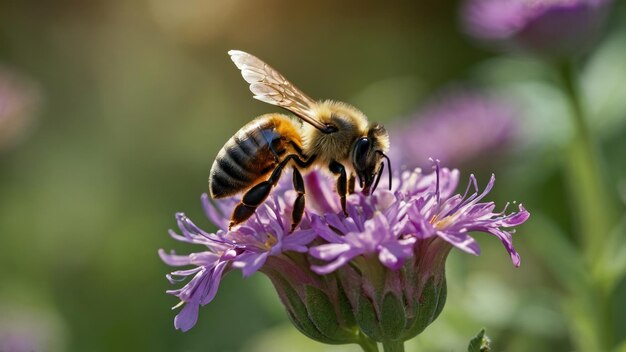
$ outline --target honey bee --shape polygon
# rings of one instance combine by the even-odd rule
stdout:
[[[337,177],[336,190],[339,196],[342,209],[346,214],[346,195],[355,191],[355,173],[363,192],[368,195],[376,189],[384,168],[383,157],[388,161],[389,185],[391,189],[391,168],[389,159],[386,154],[389,148],[389,136],[382,124],[370,123],[361,111],[345,103],[330,100],[314,101],[298,89],[282,75],[260,59],[243,51],[232,50],[228,53],[247,83],[255,99],[281,107],[295,114],[300,121],[295,120],[288,116],[276,113],[261,115],[245,125],[230,138],[218,153],[210,171],[209,180],[209,189],[212,198],[222,198],[245,192],[241,200],[232,213],[229,228],[248,219],[263,202],[280,179],[283,169],[289,165],[293,166],[293,185],[297,193],[292,212],[292,231],[297,227],[302,218],[305,206],[305,189],[302,172],[313,166],[325,167]]]

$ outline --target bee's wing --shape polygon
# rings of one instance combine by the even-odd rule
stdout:
[[[291,83],[284,76],[264,62],[256,57],[243,51],[235,50],[230,50],[228,53],[235,64],[240,70],[245,81],[249,83],[251,92],[254,93],[254,98],[270,104],[282,107],[292,112],[306,122],[321,130],[327,130],[326,126],[314,117],[313,109],[315,102]]]

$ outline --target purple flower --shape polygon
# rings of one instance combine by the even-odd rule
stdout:
[[[207,217],[219,228],[215,234],[203,231],[182,214],[176,214],[181,236],[170,230],[170,235],[177,240],[204,246],[204,251],[187,255],[168,254],[161,250],[160,256],[168,265],[191,267],[173,272],[167,278],[173,283],[192,277],[181,289],[167,291],[179,298],[184,307],[174,320],[176,328],[186,331],[196,324],[199,307],[208,303],[214,298],[223,274],[239,268],[246,277],[258,271],[269,277],[295,326],[306,335],[321,342],[334,344],[355,343],[370,347],[378,341],[404,341],[417,335],[437,317],[444,305],[446,293],[444,269],[448,252],[455,247],[473,254],[479,254],[478,243],[468,234],[473,231],[484,232],[497,236],[504,244],[515,265],[519,267],[519,257],[512,245],[511,229],[529,219],[529,213],[520,205],[519,211],[508,214],[504,212],[494,213],[494,202],[481,202],[493,185],[495,178],[491,178],[485,190],[480,193],[473,175],[464,195],[455,194],[459,179],[458,170],[440,169],[437,163],[435,172],[424,174],[418,169],[401,173],[394,181],[392,191],[384,190],[385,180],[371,197],[359,193],[348,196],[346,215],[342,211],[335,190],[335,179],[319,170],[312,170],[305,179],[306,205],[305,216],[299,228],[290,233],[290,218],[295,194],[286,175],[271,196],[250,219],[232,230],[228,230],[228,217],[237,201],[232,199],[220,200],[211,205],[206,194],[201,198]]]
[[[228,234],[230,239],[241,246],[246,250],[233,261],[233,267],[241,269],[245,277],[259,270],[265,263],[268,257],[272,255],[279,255],[283,252],[291,251],[296,252],[307,252],[309,243],[317,237],[316,233],[311,229],[300,229],[290,233],[290,212],[281,211],[280,200],[276,198],[272,201],[266,202],[265,206],[260,207],[255,214],[255,221],[249,221],[232,232]]]
[[[329,243],[311,248],[310,253],[313,257],[324,260],[333,260],[330,264],[322,266],[312,266],[313,271],[321,275],[326,274],[335,270],[359,255],[365,255],[373,253],[377,254],[381,262],[387,267],[393,270],[399,269],[403,264],[405,259],[412,256],[416,237],[400,238],[394,233],[393,229],[403,226],[402,222],[398,221],[397,216],[390,219],[383,212],[374,210],[372,204],[364,204],[363,208],[350,207],[353,217],[341,219],[335,214],[330,214],[325,218],[326,222],[317,217],[313,220],[313,227],[320,236]],[[373,212],[370,219],[364,219],[363,213],[359,214],[354,213],[359,210]],[[366,198],[361,194],[358,198]]]
[[[565,57],[579,53],[590,47],[595,41],[602,28],[611,0],[467,0],[462,12],[464,27],[467,32],[478,39],[492,42],[550,57]]]
[[[480,254],[478,244],[468,233],[474,231],[489,233],[498,237],[503,243],[510,255],[515,266],[520,266],[519,256],[513,247],[511,233],[505,229],[520,225],[528,219],[529,213],[520,204],[519,211],[506,215],[505,211],[494,213],[495,206],[493,202],[480,203],[493,186],[495,181],[493,174],[484,191],[480,194],[476,179],[472,174],[465,195],[453,194],[458,184],[458,170],[440,169],[437,165],[437,171],[424,176],[419,169],[404,172],[394,193],[386,191],[378,191],[376,195],[368,197],[359,194],[350,196],[347,209],[349,217],[341,217],[334,212],[322,217],[314,217],[312,226],[327,243],[312,247],[309,253],[314,257],[330,263],[311,267],[317,274],[326,274],[335,270],[359,255],[376,254],[382,264],[392,270],[398,270],[407,258],[413,256],[414,244],[418,241],[427,241],[434,237],[438,237],[464,251],[476,255]],[[473,186],[473,193],[468,195],[469,191]]]
[[[199,306],[208,304],[215,298],[222,276],[233,268],[240,269],[246,277],[259,270],[270,255],[279,255],[284,251],[305,252],[309,249],[305,246],[316,237],[312,229],[303,229],[289,233],[289,221],[286,217],[290,212],[282,211],[279,199],[271,199],[258,209],[255,217],[233,231],[227,231],[228,219],[224,214],[230,214],[235,203],[232,199],[218,201],[214,206],[210,202],[207,194],[202,194],[202,202],[207,216],[220,229],[215,233],[208,233],[201,229],[182,213],[175,214],[182,237],[170,229],[170,234],[175,240],[206,246],[206,251],[184,255],[178,255],[173,252],[169,254],[161,249],[158,254],[166,264],[173,266],[194,266],[188,269],[174,271],[166,277],[173,285],[188,277],[193,276],[185,286],[179,289],[166,291],[168,293],[177,296],[185,306],[174,320],[175,328],[187,331],[196,324]]]
[[[487,156],[492,157],[513,143],[516,136],[519,113],[514,105],[505,100],[483,93],[466,90],[445,93],[439,98],[427,104],[409,120],[390,128],[390,135],[394,142],[391,146],[390,154],[395,165],[427,167],[429,157],[438,158],[443,164],[465,164]]]
[[[200,229],[188,218],[183,213],[177,213],[176,217],[182,236],[170,230],[170,236],[179,241],[206,246],[206,251],[184,255],[177,255],[173,251],[168,255],[163,249],[159,250],[160,257],[168,265],[177,267],[188,266],[193,266],[193,268],[174,271],[166,276],[172,285],[181,282],[192,275],[192,279],[183,287],[175,290],[168,290],[167,293],[177,296],[182,302],[177,306],[185,305],[174,321],[175,327],[184,331],[188,330],[196,324],[199,306],[207,304],[215,298],[223,273],[227,266],[238,254],[238,249],[236,245],[226,240],[221,240],[224,234],[221,229],[217,234],[209,234]]]

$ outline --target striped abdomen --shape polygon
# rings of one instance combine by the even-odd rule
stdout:
[[[299,148],[301,143],[297,128],[288,116],[276,114],[261,115],[244,126],[233,136],[227,142],[219,152],[212,166],[209,177],[209,190],[213,198],[219,198],[234,195],[251,187],[272,172],[282,158],[290,153],[294,152],[294,145]]]

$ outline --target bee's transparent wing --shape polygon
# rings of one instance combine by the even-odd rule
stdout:
[[[235,50],[230,50],[228,53],[235,64],[241,71],[244,80],[250,84],[250,89],[253,94],[255,99],[274,105],[282,107],[292,112],[306,122],[321,130],[325,130],[329,128],[319,121],[314,116],[313,109],[315,102],[291,83],[284,76],[264,62],[256,57],[243,51]]]

